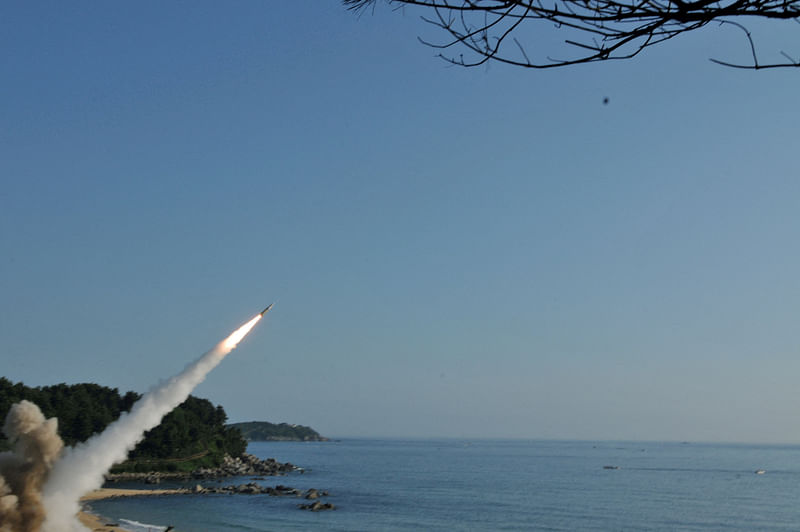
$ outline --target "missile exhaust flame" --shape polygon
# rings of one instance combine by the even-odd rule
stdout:
[[[235,349],[238,344],[262,318],[263,314],[259,314],[253,318],[231,334],[231,335],[222,342],[227,351],[223,356],[234,349]]]
[[[76,519],[80,497],[102,486],[105,474],[112,466],[125,460],[128,454],[144,437],[144,433],[158,425],[163,417],[185,400],[191,392],[222,359],[239,344],[272,306],[271,305],[243,325],[177,375],[156,385],[137,402],[128,413],[124,413],[101,433],[94,436],[85,442],[65,451],[61,459],[55,463],[42,489],[42,500],[46,515],[43,532],[69,532],[86,530]]]

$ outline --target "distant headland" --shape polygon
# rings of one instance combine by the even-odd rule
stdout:
[[[284,423],[275,424],[263,421],[253,421],[249,422],[234,423],[226,427],[238,429],[246,440],[251,441],[330,441],[324,437],[310,427],[300,425]]]

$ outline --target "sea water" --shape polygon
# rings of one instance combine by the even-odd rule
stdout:
[[[120,498],[92,502],[93,511],[132,530],[162,530],[168,524],[183,532],[318,530],[354,531],[359,530],[666,530],[706,531],[711,530],[800,530],[800,446],[619,442],[346,439],[332,442],[252,442],[247,451],[262,458],[271,457],[303,467],[305,472],[255,481],[264,485],[282,484],[301,489],[315,488],[331,492],[322,500],[335,504],[336,510],[315,513],[298,509],[303,499],[262,495],[186,495]],[[224,480],[225,485],[253,482],[250,476]]]

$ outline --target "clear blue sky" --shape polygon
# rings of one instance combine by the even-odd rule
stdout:
[[[800,81],[797,71],[735,71],[710,64],[707,57],[746,58],[747,46],[733,30],[714,28],[658,47],[634,60],[535,73],[496,65],[473,69],[448,67],[415,37],[436,37],[412,9],[394,13],[385,7],[359,17],[333,2],[5,3],[0,8],[0,358],[3,376],[32,385],[91,381],[138,392],[175,373],[273,300],[274,311],[195,393],[225,407],[232,421],[260,419],[308,424],[329,436],[427,436],[800,442],[800,326],[800,181],[797,160]],[[772,52],[797,39],[784,41],[763,43]]]

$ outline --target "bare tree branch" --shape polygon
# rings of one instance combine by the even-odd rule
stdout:
[[[542,69],[616,59],[630,59],[647,48],[715,22],[741,29],[750,48],[751,60],[744,64],[712,58],[712,62],[729,67],[753,69],[800,67],[800,62],[784,51],[779,52],[789,62],[760,63],[752,33],[738,20],[757,18],[800,22],[800,0],[384,0],[391,4],[418,6],[432,11],[435,15],[422,20],[447,33],[451,39],[439,44],[420,39],[425,45],[444,50],[439,56],[451,63],[462,66],[475,66],[494,61],[527,68]],[[541,60],[531,59],[530,51],[537,45],[524,45],[519,34],[537,23],[544,23],[557,31],[565,32],[566,58],[555,60],[551,54],[539,53]],[[376,4],[378,0],[342,0],[347,8],[359,12]],[[448,52],[457,46],[463,46],[467,55]],[[529,42],[538,41],[536,33],[531,33]]]

